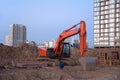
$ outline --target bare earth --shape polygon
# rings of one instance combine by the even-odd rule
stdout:
[[[120,66],[116,67],[96,67],[98,68],[94,71],[84,71],[82,70],[80,65],[78,66],[65,66],[64,69],[59,69],[59,67],[47,67],[35,69],[8,69],[8,70],[6,69],[0,70],[0,80],[120,80]]]

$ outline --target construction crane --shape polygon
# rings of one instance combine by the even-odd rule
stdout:
[[[77,34],[79,34],[80,38],[80,56],[85,56],[86,54],[86,25],[84,21],[82,21],[79,23],[74,25],[68,29],[62,32],[57,39],[55,44],[54,48],[49,48],[39,49],[38,52],[38,56],[46,56],[50,58],[63,57],[69,57],[70,55],[70,44],[63,41],[67,38],[73,36]],[[78,29],[77,26],[80,25],[80,26]]]

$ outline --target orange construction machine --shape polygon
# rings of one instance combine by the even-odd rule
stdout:
[[[62,32],[59,36],[55,44],[54,48],[47,48],[39,49],[38,52],[38,56],[46,56],[51,58],[60,57],[69,57],[70,55],[70,44],[63,41],[65,40],[65,39],[74,35],[79,34],[80,38],[80,56],[85,56],[86,55],[85,51],[86,53],[86,25],[84,21],[81,21],[81,22],[77,24]],[[78,29],[77,27],[80,23],[80,27]]]

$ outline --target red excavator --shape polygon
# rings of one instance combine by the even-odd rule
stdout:
[[[38,52],[38,56],[41,56],[39,57],[44,56],[51,58],[62,57],[69,57],[70,55],[70,44],[63,41],[67,38],[73,36],[77,34],[79,34],[80,38],[80,56],[85,56],[86,55],[85,51],[86,53],[86,25],[84,21],[81,21],[81,22],[77,24],[62,32],[59,36],[55,44],[54,48],[49,48],[39,49]],[[80,23],[80,27],[78,29],[77,27]]]

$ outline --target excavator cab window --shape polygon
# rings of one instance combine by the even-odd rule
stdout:
[[[62,55],[64,57],[70,57],[70,44],[68,43],[64,43],[64,45]]]

